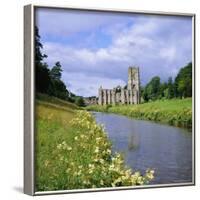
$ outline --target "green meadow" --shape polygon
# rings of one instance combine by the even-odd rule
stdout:
[[[69,189],[116,187],[148,184],[154,177],[154,171],[149,169],[148,168],[145,174],[140,174],[140,172],[131,170],[129,167],[125,166],[122,155],[116,152],[111,152],[111,144],[102,126],[96,124],[95,120],[89,112],[82,110],[74,104],[52,97],[40,94],[36,96],[36,133],[35,137],[36,165],[36,191],[66,190]]]
[[[87,110],[92,111],[107,112],[119,114],[138,119],[149,120],[151,120],[157,122],[169,124],[175,126],[187,128],[191,129],[192,125],[192,99],[190,98],[186,98],[184,99],[177,99],[163,100],[159,100],[141,104],[135,105],[118,105],[114,106],[110,105],[101,106],[97,105],[93,105],[86,107]]]

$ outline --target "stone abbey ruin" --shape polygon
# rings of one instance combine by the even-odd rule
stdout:
[[[120,104],[139,104],[140,102],[140,83],[139,68],[137,67],[129,67],[128,70],[128,82],[127,86],[123,87],[120,86],[116,88],[110,89],[104,89],[101,87],[99,88],[98,103],[100,105],[106,105],[113,104],[111,105]]]

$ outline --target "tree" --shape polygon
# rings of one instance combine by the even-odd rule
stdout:
[[[163,82],[165,83],[161,83],[160,85],[159,92],[159,99],[166,98],[168,97],[168,88],[167,83]]]
[[[77,97],[76,97],[75,101],[76,105],[81,106],[81,107],[85,106],[85,103],[83,98],[79,96]]]
[[[36,85],[36,90],[37,92],[46,93],[48,92],[48,90],[50,83],[49,68],[48,70],[47,65],[46,63],[42,64],[44,63],[39,63],[35,66],[36,68],[36,73],[35,77]]]
[[[55,65],[56,66],[53,66],[50,72],[50,75],[51,79],[56,80],[60,80],[61,79],[62,71],[61,65],[60,62],[56,62]]]
[[[188,63],[185,67],[181,68],[178,74],[175,79],[175,91],[176,97],[184,98],[187,97],[191,97],[192,95],[192,63],[190,63],[192,62]]]
[[[35,27],[35,73],[36,91],[60,98],[66,100],[70,100],[69,93],[64,82],[61,80],[62,74],[62,67],[60,63],[61,62],[56,62],[50,71],[48,65],[44,62],[44,58],[48,56],[42,53],[43,44],[40,42],[40,38],[39,31],[37,27]]]
[[[143,93],[143,97],[144,101],[154,100],[158,99],[158,98],[160,94],[160,77],[156,76],[151,79],[151,80],[146,86]]]
[[[64,83],[60,80],[51,80],[51,83],[49,89],[49,95],[54,96],[60,98],[64,100],[68,100],[69,94],[69,93]]]
[[[46,54],[42,54],[41,50],[43,47],[42,42],[41,44],[40,39],[39,30],[37,26],[35,26],[35,61],[36,65],[40,63],[41,64],[44,58],[48,57],[47,56]]]
[[[167,85],[168,90],[168,94],[167,98],[170,99],[174,97],[174,87],[172,77],[169,77]]]
[[[62,80],[61,81],[62,73],[62,67],[60,63],[61,62],[56,62],[55,64],[50,71],[50,82],[48,90],[48,94],[52,96],[53,96],[66,100],[70,99],[69,98],[69,92],[66,87],[66,86]]]
[[[38,28],[35,25],[35,73],[36,91],[38,92],[47,93],[49,87],[50,81],[49,71],[48,66],[47,64],[43,62],[43,59],[47,57],[45,54],[42,54],[41,50],[43,47],[40,41],[40,37]]]

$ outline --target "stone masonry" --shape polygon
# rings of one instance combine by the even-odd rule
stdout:
[[[101,86],[99,89],[98,103],[99,105],[103,105],[114,104],[112,105],[119,104],[139,104],[140,102],[140,83],[139,68],[137,67],[129,67],[128,70],[128,83],[126,87],[121,87],[110,89],[103,89]]]

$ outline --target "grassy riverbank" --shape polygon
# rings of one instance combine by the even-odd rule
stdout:
[[[192,101],[191,97],[186,99],[179,99],[165,100],[152,102],[136,105],[119,105],[113,106],[109,105],[105,106],[94,105],[86,107],[86,109],[90,111],[94,111],[107,112],[120,114],[124,115],[138,119],[150,120],[158,122],[165,123],[175,126],[187,128],[191,128],[192,126]]]
[[[148,170],[143,176],[138,172],[134,172],[125,166],[122,156],[118,153],[111,153],[111,145],[103,128],[96,124],[95,120],[89,112],[81,110],[73,104],[51,97],[39,95],[36,101],[36,190],[41,191],[58,190],[73,189],[90,188],[127,186],[134,185],[147,184],[153,177],[153,170]]]

